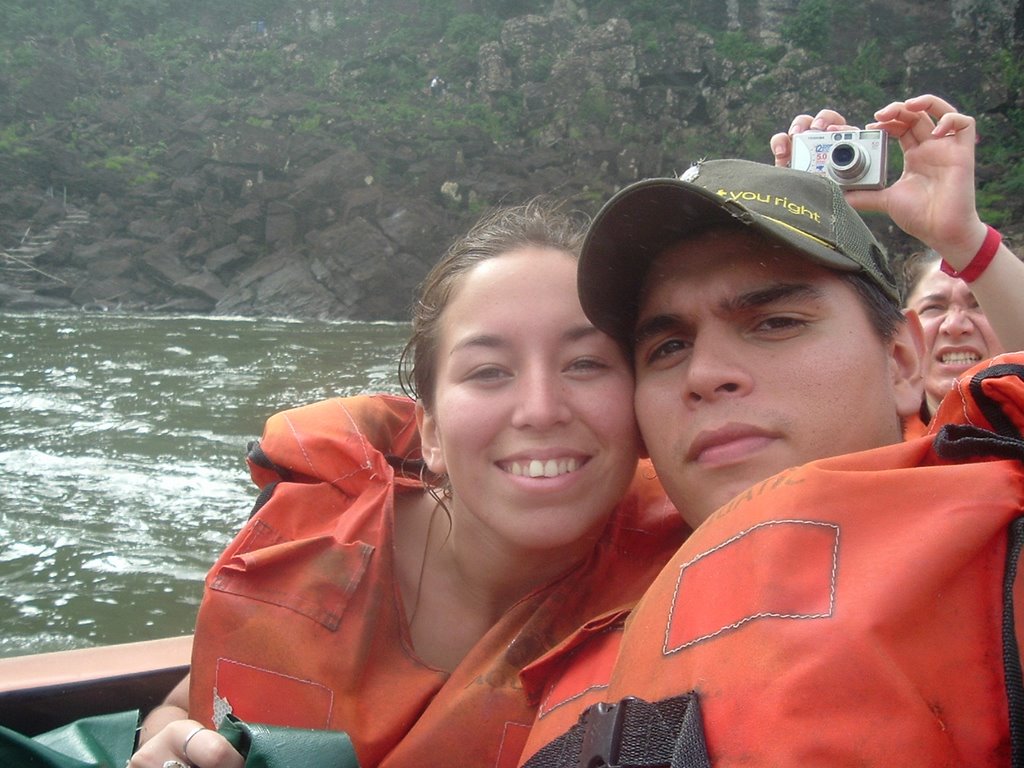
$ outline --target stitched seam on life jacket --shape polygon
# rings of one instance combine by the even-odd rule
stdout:
[[[333,485],[336,480],[344,479],[368,469],[372,466],[371,457],[371,453],[368,449],[368,442],[351,413],[339,397],[336,401],[348,420],[351,433],[359,436],[359,443],[363,453],[362,462],[358,469],[331,481]]]
[[[559,699],[557,703],[549,707],[545,704],[550,700],[546,697],[538,709],[538,717],[543,717],[558,709],[563,706],[580,698],[591,691],[604,690],[610,686],[607,682],[603,684],[594,684],[565,698]]]
[[[219,662],[223,661],[233,665],[268,674],[321,689],[327,692],[329,701],[326,726],[332,721],[335,696],[333,689],[319,682],[282,673],[275,670],[260,667],[223,656],[218,656],[214,674],[214,692],[218,690],[219,672]]]
[[[495,761],[495,768],[502,764],[502,751],[509,734],[510,726],[526,729],[526,736],[520,736],[521,746],[525,745],[525,742],[532,724],[526,723],[521,723],[513,721],[506,721],[503,728]],[[518,763],[519,754],[516,754],[516,762]]]
[[[283,417],[291,432],[295,440],[298,447],[306,461],[307,466],[310,468],[310,474],[315,477],[317,476],[316,468],[311,458],[304,445],[303,440],[290,417],[285,413]]]
[[[566,698],[559,699],[554,705],[548,706],[554,691],[554,685],[559,681],[555,679],[552,683],[552,687],[548,694],[544,696],[538,707],[538,717],[542,717],[568,703],[580,698],[590,691],[608,689],[609,683],[591,685],[584,689]],[[623,629],[622,624],[613,624],[594,634],[592,638],[597,638],[612,632],[622,633]],[[572,661],[586,646],[586,642],[566,655],[563,669],[567,668],[572,665]]]
[[[764,521],[741,531],[712,548],[699,554],[687,562],[680,565],[666,624],[662,652],[666,655],[680,651],[740,627],[754,620],[763,618],[798,619],[820,619],[832,616],[835,604],[840,529],[838,525],[822,521],[791,519]],[[679,592],[685,570],[690,566],[761,528],[776,526],[783,524],[794,524],[818,526],[834,529],[832,560],[829,588],[828,612],[804,614],[792,614],[772,612],[759,612],[744,617],[740,620],[721,627],[715,631],[695,638],[677,646],[671,646],[670,637],[673,618],[679,597]]]
[[[348,578],[343,581],[338,577],[335,585],[344,596],[344,600],[326,601],[322,593],[311,598],[286,589],[272,589],[265,584],[256,591],[246,578],[246,574],[227,565],[220,568],[208,584],[210,589],[246,600],[254,600],[299,614],[333,632],[339,627],[352,595],[362,582],[375,547],[359,540],[341,545],[359,552],[359,567],[347,570]],[[243,556],[289,541],[273,527],[262,520],[258,519],[249,523],[244,531],[244,536],[234,551],[235,556]],[[261,537],[268,532],[272,537]]]

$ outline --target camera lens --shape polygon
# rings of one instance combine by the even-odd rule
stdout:
[[[844,167],[850,165],[856,158],[856,153],[854,147],[848,144],[840,144],[833,149],[831,158],[834,165]]]
[[[868,168],[868,158],[858,145],[844,142],[836,144],[830,149],[828,168],[831,174],[838,180],[847,182],[856,181],[864,176]]]

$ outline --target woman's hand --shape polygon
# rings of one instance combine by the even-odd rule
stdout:
[[[974,118],[957,112],[949,103],[934,95],[923,95],[904,101],[893,102],[875,113],[876,121],[867,127],[884,130],[899,140],[904,159],[903,174],[891,187],[862,196],[850,193],[847,198],[857,209],[884,211],[902,229],[936,250],[957,269],[963,268],[977,251],[986,235],[986,229],[976,211],[974,170],[976,135]]]
[[[198,768],[243,768],[244,760],[225,738],[215,731],[206,728],[196,721],[184,719],[170,722],[155,735],[143,744],[132,757],[126,768],[162,768],[168,761],[177,761],[183,765]]]

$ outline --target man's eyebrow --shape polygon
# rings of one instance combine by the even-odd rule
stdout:
[[[638,325],[633,334],[632,343],[634,347],[641,345],[651,338],[670,330],[680,329],[685,325],[683,320],[679,315],[664,313],[646,319]]]
[[[811,301],[824,299],[824,292],[814,285],[807,283],[776,283],[727,298],[719,303],[718,310],[721,314],[728,315],[765,307],[781,301]],[[690,324],[686,318],[677,314],[665,313],[650,317],[637,325],[632,339],[633,345],[639,345],[651,338],[667,331],[685,331]]]
[[[823,291],[814,285],[807,283],[777,283],[729,298],[723,301],[720,306],[720,310],[727,311],[743,311],[763,307],[781,301],[800,300],[821,300],[824,296]]]

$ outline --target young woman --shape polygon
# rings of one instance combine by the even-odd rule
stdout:
[[[686,533],[645,461],[637,465],[641,447],[632,409],[632,370],[623,350],[585,318],[576,295],[576,259],[582,231],[574,222],[538,202],[489,216],[450,249],[421,286],[403,367],[417,400],[384,396],[336,399],[273,416],[250,463],[262,493],[253,517],[212,568],[198,618],[191,674],[145,722],[131,768],[156,768],[177,762],[202,768],[238,768],[243,760],[212,727],[228,711],[250,722],[347,731],[362,767],[419,765],[514,766],[535,714],[544,671],[588,635],[615,629]]]

